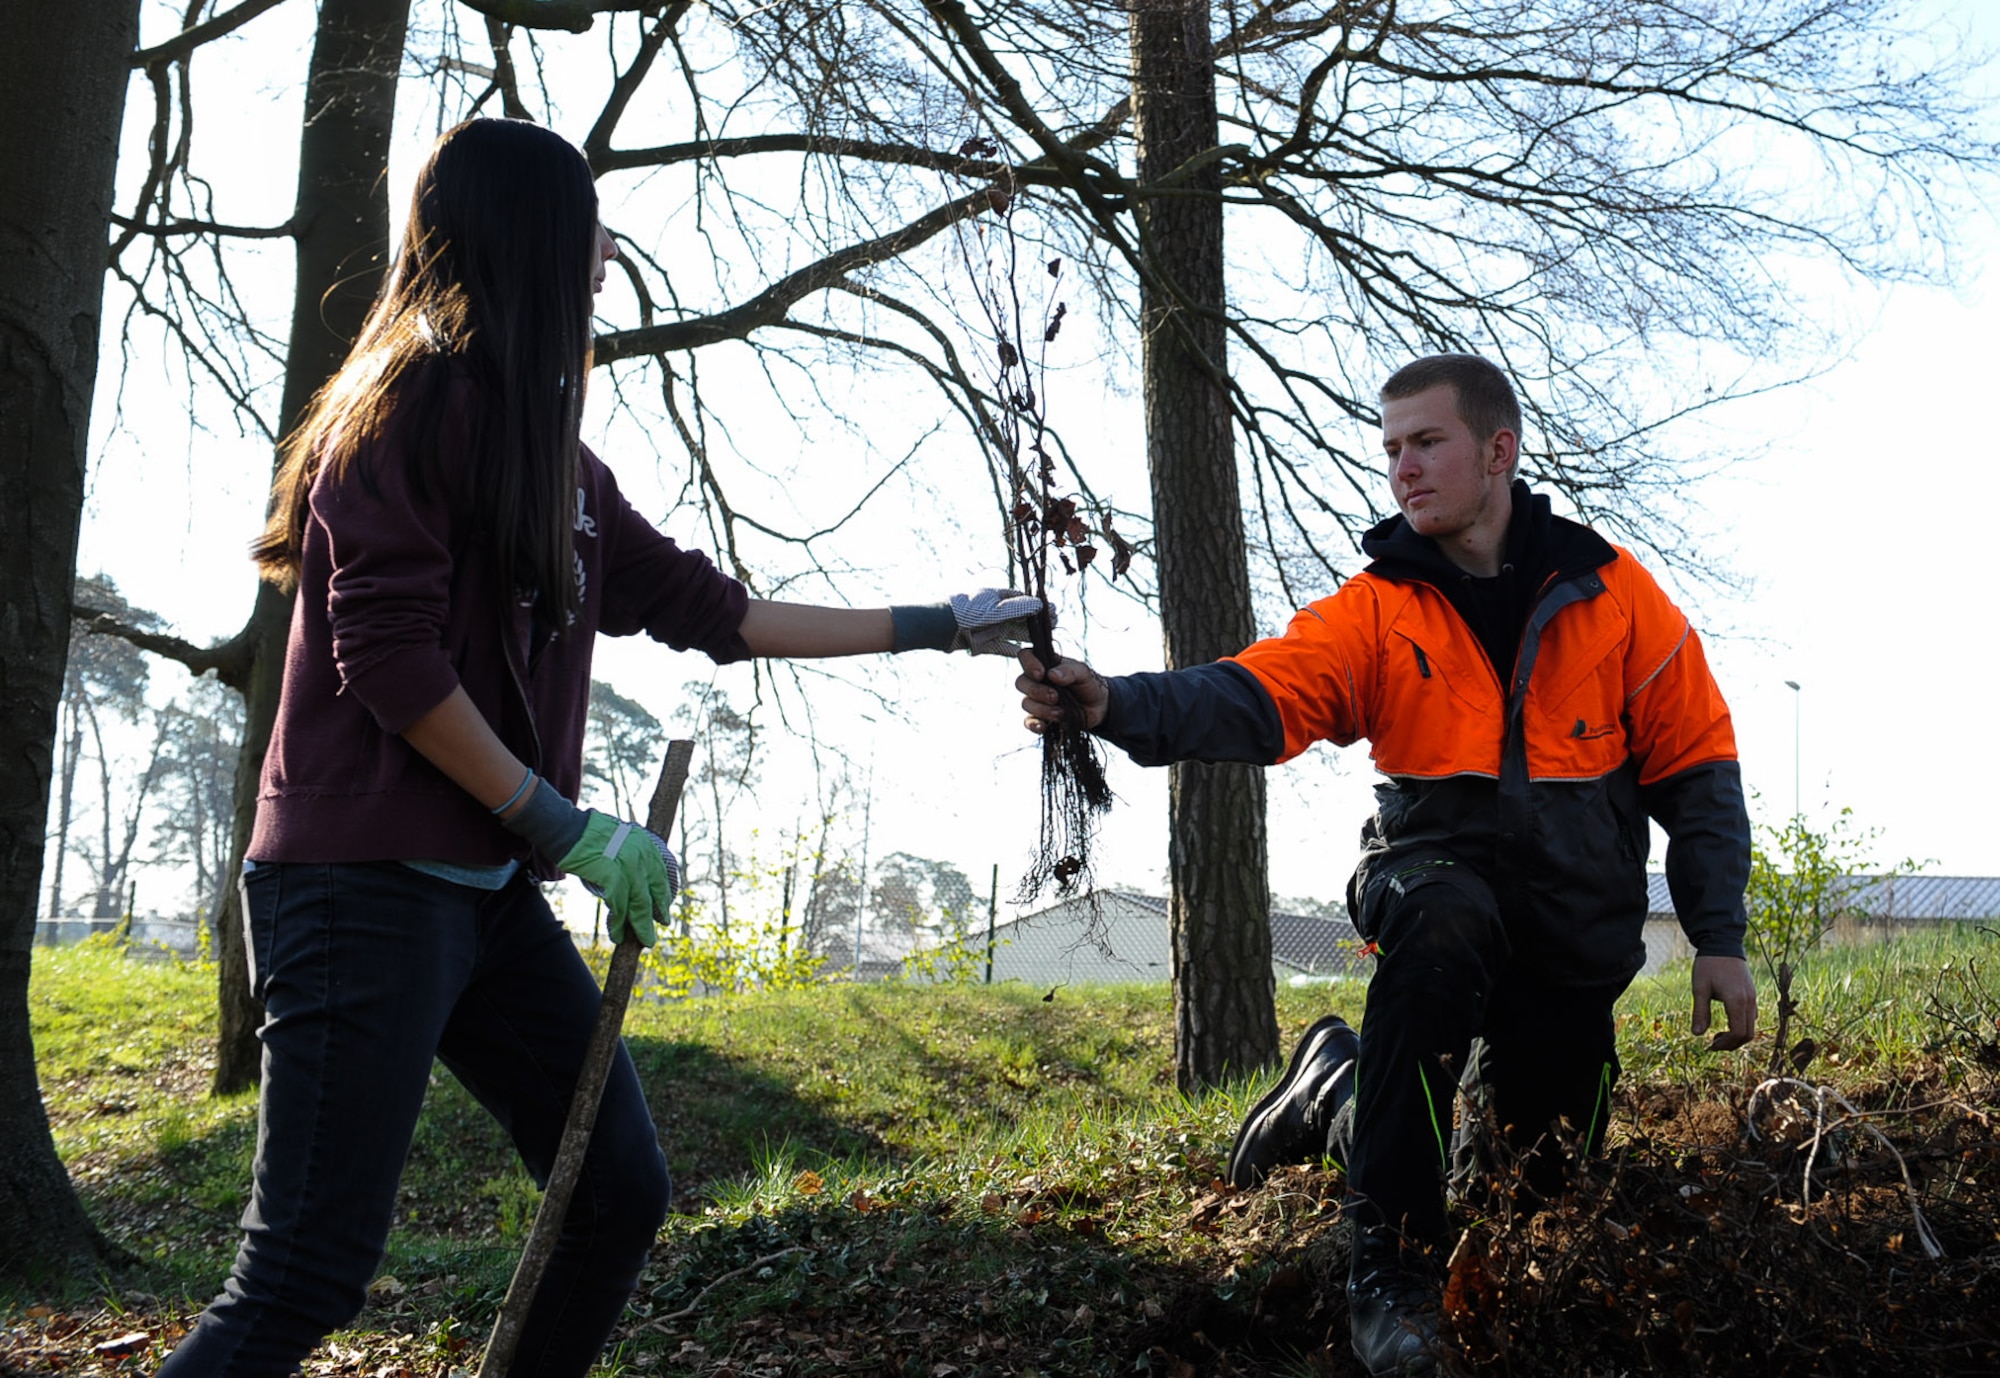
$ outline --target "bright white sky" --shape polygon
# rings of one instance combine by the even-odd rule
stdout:
[[[2000,504],[2000,451],[1991,403],[2000,359],[1990,341],[2000,272],[2000,224],[1989,207],[1954,229],[1962,247],[1956,288],[1885,288],[1875,302],[1802,298],[1792,305],[1804,320],[1834,313],[1874,321],[1816,382],[1731,407],[1713,430],[1745,458],[1695,490],[1711,543],[1749,584],[1742,596],[1681,586],[1734,711],[1754,813],[1773,823],[1792,812],[1795,774],[1809,819],[1850,805],[1860,826],[1881,829],[1876,859],[1930,858],[1934,874],[2000,875],[2000,843],[1988,794],[2000,776],[2000,735],[1987,704],[2000,677],[1988,542]],[[217,419],[190,437],[176,412],[185,387],[174,368],[142,351],[125,379],[125,425],[111,425],[120,361],[108,338],[79,568],[109,573],[127,594],[197,641],[232,634],[248,610],[252,575],[242,553],[261,516],[269,450]],[[901,721],[846,690],[827,690],[822,724],[874,778],[871,853],[908,852],[958,863],[982,894],[997,863],[1004,906],[1035,841],[1038,757],[1020,728],[1011,661],[920,656],[847,668],[900,708]],[[197,136],[241,132],[234,165],[256,174],[219,189],[219,220],[274,223],[289,211],[297,96],[253,73],[298,71],[312,8],[293,3],[259,19],[226,53],[198,60],[197,80],[213,94]],[[1369,799],[1364,750],[1318,750],[1271,775],[1272,885],[1281,895],[1340,896]],[[1099,835],[1099,879],[1159,891],[1166,863],[1165,775],[1117,758],[1111,771],[1121,801]],[[1092,476],[1128,505],[1144,492],[1142,437],[1133,405],[1076,370],[1050,381],[1052,418],[1093,418],[1103,437]],[[929,601],[994,579],[981,539],[883,560],[859,579],[855,601]],[[1126,602],[1094,595],[1088,617],[1065,607],[1064,631],[1105,672],[1159,668],[1159,634]],[[709,662],[652,645],[600,642],[599,674],[667,720],[686,681],[710,677]],[[608,457],[642,513],[667,512],[650,447],[608,418],[601,387],[585,435]],[[760,799],[766,837],[810,811],[806,781],[781,759],[768,770]],[[1940,0],[1989,51],[2000,49],[2000,5]],[[436,115],[412,107],[393,183],[404,188]],[[662,526],[691,545],[705,541],[688,511],[663,515]],[[717,677],[739,704],[750,697],[748,670],[734,666]],[[158,5],[147,8],[148,42],[176,22]],[[841,463],[845,439],[832,439],[811,463]],[[1064,341],[1090,356],[1075,312]],[[184,677],[165,666],[157,680],[170,693]]]

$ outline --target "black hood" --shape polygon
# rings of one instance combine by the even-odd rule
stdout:
[[[1504,683],[1508,680],[1532,608],[1554,579],[1574,577],[1603,566],[1616,558],[1612,546],[1589,528],[1554,516],[1548,499],[1517,479],[1510,488],[1511,515],[1500,572],[1491,578],[1478,578],[1455,566],[1433,539],[1416,533],[1401,514],[1378,524],[1363,537],[1363,550],[1373,558],[1367,572],[1396,582],[1421,582],[1436,588],[1456,609]]]
[[[1572,577],[1612,562],[1617,552],[1591,528],[1553,515],[1548,496],[1532,491],[1524,480],[1515,480],[1511,488],[1512,509],[1502,569],[1537,592],[1550,576]],[[1375,525],[1363,536],[1362,549],[1372,560],[1366,572],[1395,581],[1421,581],[1448,591],[1470,577],[1449,559],[1434,540],[1416,533],[1400,513]]]

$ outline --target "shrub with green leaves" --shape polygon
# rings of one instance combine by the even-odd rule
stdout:
[[[1825,829],[1814,829],[1801,814],[1792,816],[1781,826],[1757,825],[1746,897],[1748,946],[1767,971],[1779,994],[1772,1065],[1778,1067],[1791,1049],[1791,1027],[1800,1007],[1794,996],[1794,982],[1802,959],[1820,945],[1841,918],[1866,917],[1860,892],[1851,880],[1868,870],[1870,848],[1880,834],[1878,829],[1857,830],[1851,808],[1843,808]],[[1920,865],[1905,859],[1884,875],[1914,874]]]
[[[751,990],[783,991],[803,989],[823,981],[824,957],[805,950],[795,926],[776,918],[740,920],[728,930],[697,926],[680,935],[663,935],[658,945],[644,953],[642,964],[651,981],[649,992],[670,1000],[716,992],[739,993]]]

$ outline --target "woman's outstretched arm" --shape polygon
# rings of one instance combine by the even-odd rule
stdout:
[[[857,609],[801,605],[751,599],[739,631],[742,638],[756,657],[793,658],[817,658],[888,652],[894,648],[893,617],[889,608]]]
[[[870,609],[839,608],[750,600],[738,633],[755,657],[812,658],[920,650],[950,651],[967,650],[974,654],[1014,654],[1031,634],[1029,620],[1043,609],[1041,600],[1009,590],[988,588],[933,604],[912,604]]]

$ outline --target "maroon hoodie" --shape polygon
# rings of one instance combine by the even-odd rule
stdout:
[[[491,551],[441,491],[451,483],[414,484],[403,450],[410,429],[391,422],[384,439],[364,449],[337,480],[323,469],[311,491],[280,703],[262,779],[249,857],[258,861],[338,862],[425,859],[484,866],[527,857],[526,846],[398,735],[462,685],[504,743],[568,799],[578,797],[594,638],[645,633],[677,650],[698,649],[722,664],[750,656],[739,630],[748,602],[746,590],[699,552],[683,550],[631,510],[603,462],[584,450],[574,537],[581,609],[566,636],[553,637],[519,598],[503,598]],[[446,423],[438,443],[465,449],[464,428]],[[474,461],[446,449],[435,472]],[[554,876],[544,858],[535,870]]]

